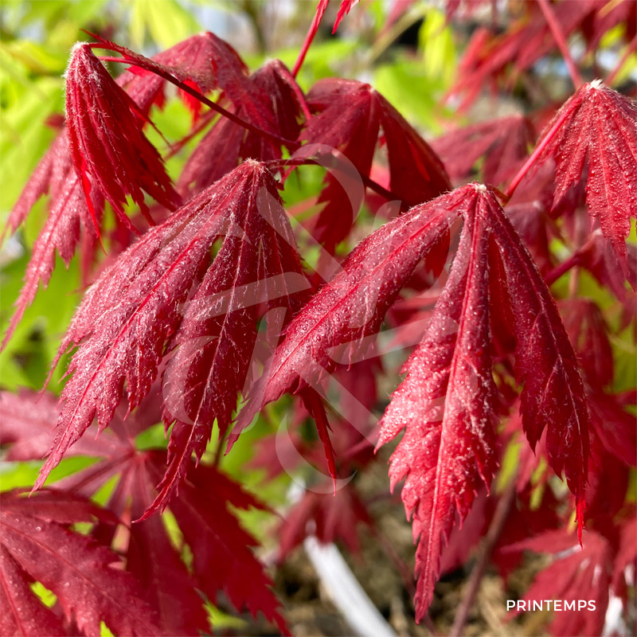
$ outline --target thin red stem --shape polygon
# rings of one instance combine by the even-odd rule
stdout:
[[[565,121],[570,116],[572,111],[576,104],[573,104],[571,108],[565,109],[536,148],[510,184],[505,194],[508,200],[510,199],[522,180],[529,171],[544,150],[552,140]]]
[[[316,11],[307,34],[292,71],[292,76],[296,78],[304,62],[307,53],[318,30],[319,25],[329,1],[325,2],[325,6],[322,5],[323,0],[319,0],[319,4]]]
[[[380,195],[388,201],[400,201],[400,198],[390,191],[385,188],[369,177],[360,173],[360,177],[366,187]],[[288,159],[280,159],[267,161],[266,164],[273,167],[278,166],[282,167],[287,166],[313,165],[317,163],[316,159],[308,158],[295,158],[293,157]]]
[[[254,133],[286,146],[291,150],[295,150],[301,145],[297,142],[280,137],[262,129],[241,118],[207,98],[198,91],[175,77],[166,69],[144,58],[121,58],[104,56],[100,59],[111,62],[124,63],[138,67],[153,73],[171,83],[236,124]],[[118,46],[108,42],[89,43],[90,48],[99,48],[116,52],[122,53]]]
[[[630,56],[637,50],[637,36],[635,36],[629,44],[626,50],[619,61],[617,65],[613,70],[608,76],[605,82],[606,86],[611,86],[619,73],[627,61]]]
[[[581,259],[581,253],[578,251],[573,254],[568,258],[548,273],[545,278],[545,282],[547,286],[550,286],[572,268],[578,265]]]
[[[583,80],[571,55],[566,38],[559,23],[556,18],[551,6],[547,0],[538,0],[539,4],[558,47],[561,52],[568,69],[570,76],[576,89],[583,85]]]

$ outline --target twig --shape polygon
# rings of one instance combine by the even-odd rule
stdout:
[[[464,592],[462,601],[456,615],[449,637],[460,637],[465,626],[471,609],[490,559],[494,547],[501,533],[516,495],[516,480],[514,475],[501,497],[481,547],[480,556],[472,571]]]
[[[329,0],[320,0],[316,10],[311,24],[294,66],[292,72],[292,76],[296,78],[302,66],[308,51],[318,30],[319,25],[327,7]]]
[[[561,52],[568,69],[572,81],[576,89],[583,85],[583,81],[569,50],[567,41],[559,23],[556,18],[551,6],[547,0],[538,0],[539,4],[558,47]]]
[[[619,73],[620,72],[630,56],[637,50],[637,36],[635,36],[629,44],[626,50],[616,66],[613,70],[608,76],[605,82],[606,86],[611,86]]]
[[[122,47],[102,39],[93,34],[89,34],[100,41],[88,44],[92,48],[98,48],[116,52],[123,56],[122,58],[107,56],[102,56],[101,60],[132,65],[153,73],[176,86],[213,110],[224,116],[234,123],[254,133],[286,146],[293,151],[299,148],[300,144],[293,140],[288,140],[258,127],[229,111],[218,104],[210,100],[186,82],[180,80],[171,73],[168,67],[164,67],[147,58],[136,55]]]
[[[401,201],[399,197],[373,180],[369,177],[363,174],[359,174],[360,177],[363,183],[366,187],[380,195],[388,201]],[[314,158],[309,157],[303,158],[305,157],[297,158],[293,157],[288,159],[277,159],[263,162],[272,167],[279,166],[291,166],[312,165],[317,164],[318,157]]]

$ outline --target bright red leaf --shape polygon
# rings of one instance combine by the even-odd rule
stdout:
[[[172,187],[159,154],[142,132],[142,125],[146,118],[130,96],[118,86],[86,43],[80,43],[74,47],[66,74],[66,104],[67,130],[72,159],[78,176],[81,180],[91,213],[95,215],[90,199],[90,190],[88,175],[113,207],[122,223],[131,224],[123,209],[129,195],[147,216],[148,210],[142,190],[146,192],[171,211],[179,204],[179,197]]]
[[[413,537],[419,541],[416,557],[416,574],[419,580],[416,598],[417,620],[421,619],[432,601],[434,584],[439,576],[443,542],[448,540],[457,512],[462,520],[467,514],[482,483],[489,487],[497,465],[495,454],[494,405],[496,395],[489,353],[490,343],[488,312],[488,261],[489,233],[486,214],[481,208],[498,203],[469,186],[464,192],[466,203],[465,221],[458,249],[449,277],[422,342],[404,367],[407,376],[395,394],[381,421],[379,445],[384,445],[406,428],[405,434],[391,459],[390,474],[392,488],[403,479],[402,497],[408,517],[413,519]]]
[[[625,241],[630,229],[630,218],[637,215],[637,120],[637,108],[632,101],[596,80],[581,87],[560,109],[538,146],[542,151],[537,160],[541,162],[553,157],[556,163],[555,186],[555,206],[585,175],[586,181],[586,202],[591,217],[599,220],[604,236],[610,240],[627,273],[627,252]]]
[[[248,161],[190,202],[133,245],[93,285],[73,319],[60,351],[79,344],[69,368],[71,376],[62,395],[63,406],[52,451],[38,481],[38,486],[97,415],[100,430],[108,426],[124,391],[131,408],[138,406],[151,387],[167,348],[176,349],[164,374],[164,418],[167,426],[175,422],[169,447],[170,465],[156,506],[163,506],[183,477],[193,451],[201,457],[215,421],[223,435],[230,424],[239,391],[243,390],[257,334],[257,321],[265,309],[281,307],[296,311],[309,284],[302,272],[293,236],[271,175],[260,163]],[[224,239],[215,259],[210,263],[210,250],[217,239]]]

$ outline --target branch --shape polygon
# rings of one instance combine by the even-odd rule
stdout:
[[[635,36],[628,46],[618,63],[611,73],[608,76],[605,82],[606,86],[611,86],[614,81],[619,73],[620,72],[630,56],[637,50],[637,36]]]
[[[551,6],[547,0],[538,0],[539,4],[558,47],[561,52],[568,69],[572,81],[576,89],[582,86],[583,82],[576,65],[571,55],[566,38],[559,23],[556,18]]]

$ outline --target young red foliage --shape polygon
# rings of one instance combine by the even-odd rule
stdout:
[[[27,498],[15,491],[2,493],[2,505],[0,509],[0,570],[3,584],[0,588],[0,626],[3,634],[42,635],[67,635],[59,617],[41,602],[29,587],[32,581],[38,581],[55,594],[67,622],[72,622],[87,636],[100,637],[102,621],[119,635],[160,635],[151,611],[142,600],[138,585],[130,575],[113,567],[119,561],[116,555],[90,538],[72,531],[70,525],[82,522],[92,523],[99,519],[114,521],[91,502],[62,493],[43,492]]]
[[[185,196],[199,193],[236,167],[242,159],[272,160],[281,158],[281,145],[254,133],[245,130],[225,118],[220,118],[202,139],[189,157],[179,179],[178,189]],[[237,101],[236,113],[243,118],[280,137],[288,139],[297,139],[301,129],[300,122],[302,114],[307,110],[304,97],[286,67],[279,60],[272,60],[256,71],[244,84],[241,100]]]
[[[279,526],[276,532],[279,538],[278,559],[282,561],[309,536],[314,536],[323,544],[340,542],[355,554],[361,550],[358,534],[360,525],[371,527],[373,523],[368,509],[354,488],[349,487],[345,489],[340,489],[334,494],[306,492],[300,501],[294,505]]]
[[[68,370],[72,375],[62,394],[63,407],[58,423],[55,443],[37,484],[41,486],[46,476],[97,415],[100,431],[109,424],[124,390],[131,408],[137,407],[150,389],[167,349],[177,348],[163,375],[165,425],[174,423],[169,450],[169,467],[154,507],[164,506],[182,479],[194,450],[199,458],[205,449],[215,419],[222,434],[227,430],[251,360],[263,304],[296,312],[310,283],[303,275],[291,230],[280,201],[273,178],[263,165],[248,160],[211,188],[203,192],[128,249],[92,286],[75,316],[59,352],[79,344]],[[224,240],[211,265],[210,252],[217,238]]]
[[[488,261],[489,233],[482,208],[497,204],[471,185],[464,190],[465,219],[459,246],[449,277],[422,342],[404,367],[407,377],[395,394],[381,421],[379,445],[385,444],[406,427],[406,433],[392,457],[389,471],[392,488],[403,479],[402,497],[408,517],[413,519],[414,540],[419,539],[416,561],[418,584],[416,599],[417,619],[422,619],[433,597],[433,586],[439,575],[444,538],[447,542],[457,512],[461,519],[465,517],[482,482],[488,487],[496,469],[494,421],[495,390],[489,352],[488,289]]]
[[[86,43],[79,43],[74,47],[66,74],[66,107],[67,131],[72,160],[83,187],[91,214],[95,216],[91,201],[88,175],[113,207],[121,222],[131,224],[122,209],[129,194],[144,214],[149,215],[142,190],[147,192],[168,209],[173,210],[179,205],[179,197],[170,182],[159,154],[142,132],[141,125],[146,118],[130,96],[114,81]]]
[[[443,165],[428,145],[395,109],[371,86],[358,82],[339,79],[326,79],[315,83],[308,95],[308,102],[311,109],[316,112],[303,132],[302,139],[311,144],[324,145],[341,151],[352,163],[359,175],[369,177],[380,130],[382,128],[388,156],[391,192],[407,207],[422,203],[450,189],[450,184]],[[313,236],[331,252],[348,234],[362,201],[354,202],[344,195],[343,188],[332,173],[325,178],[326,185],[316,203],[325,205],[318,216],[313,227]]]
[[[599,220],[603,234],[612,244],[627,274],[628,268],[625,240],[630,230],[630,218],[637,216],[637,192],[635,188],[637,181],[637,108],[630,100],[596,80],[581,87],[560,109],[539,143],[540,153],[537,158],[538,163],[553,157],[556,164],[554,206],[586,175],[586,201],[590,216]]]
[[[64,129],[43,158],[10,214],[7,227],[13,232],[23,223],[37,199],[48,192],[50,196],[49,211],[45,224],[33,245],[31,257],[25,273],[23,287],[15,303],[16,311],[3,337],[2,348],[7,344],[29,305],[33,302],[40,284],[46,288],[54,268],[56,250],[68,267],[82,236],[82,231],[94,243],[99,233],[98,222],[103,206],[103,199],[94,187],[89,186],[91,201],[95,217],[91,217],[81,183],[72,166],[66,131]]]
[[[152,58],[158,64],[173,68],[190,83],[190,86],[203,93],[218,89],[225,91],[234,99],[240,99],[241,92],[234,89],[245,81],[247,74],[247,68],[238,54],[228,43],[209,32],[203,32],[190,37],[168,49],[159,53]],[[165,79],[153,73],[133,67],[118,78],[118,85],[123,86],[142,112],[148,115],[152,105],[163,106],[165,99]],[[193,114],[194,119],[198,118],[201,108],[201,102],[195,99],[189,94],[182,91],[180,95]]]
[[[535,133],[531,122],[524,116],[512,116],[504,118],[486,121],[454,130],[433,141],[431,146],[442,160],[450,176],[455,180],[469,176],[477,160],[484,156],[484,165],[481,172],[484,182],[497,186],[510,180],[518,170],[520,162],[527,156],[529,147],[535,140]]]

